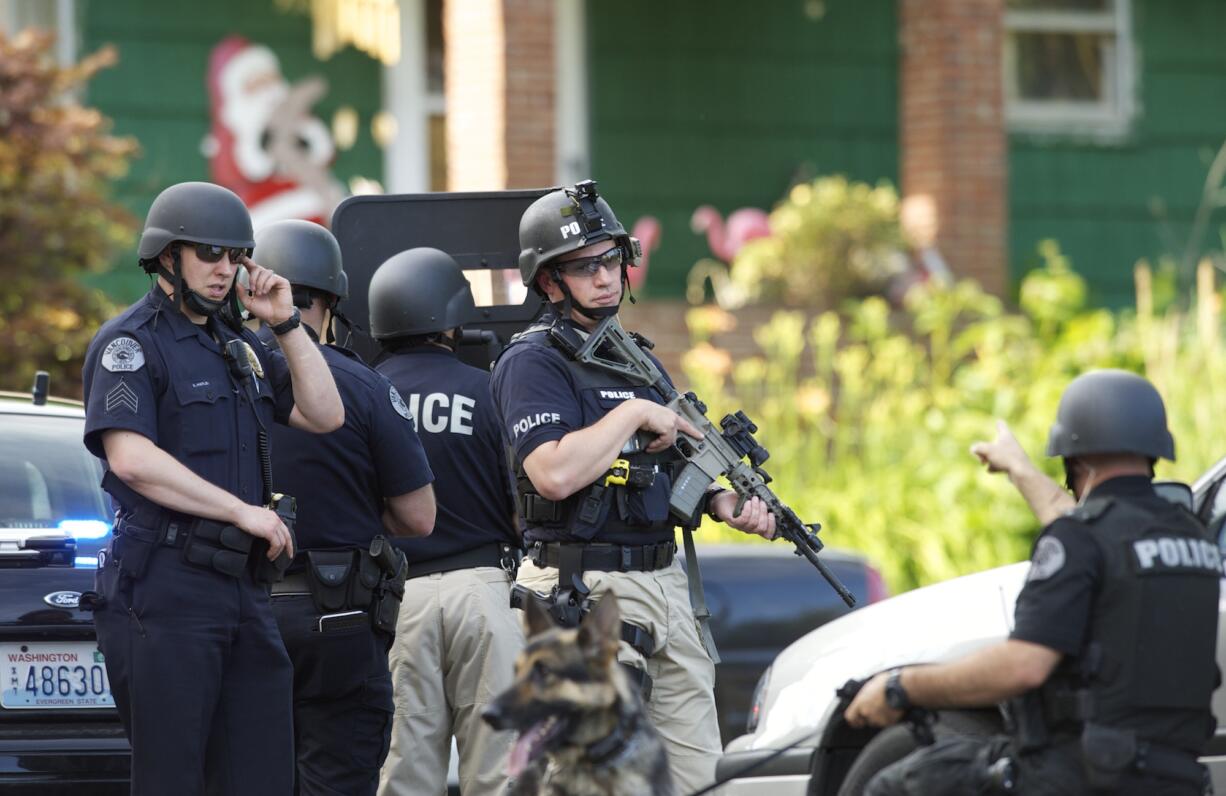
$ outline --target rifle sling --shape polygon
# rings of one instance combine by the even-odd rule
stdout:
[[[690,601],[694,615],[698,622],[703,644],[713,663],[718,664],[721,660],[709,625],[710,613],[705,598],[705,592],[693,538],[693,529],[685,525],[682,529]]]

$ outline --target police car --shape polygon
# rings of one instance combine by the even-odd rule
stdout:
[[[1005,639],[1013,625],[1013,609],[1031,563],[1021,562],[911,591],[859,610],[810,632],[783,651],[763,675],[756,688],[746,733],[728,744],[717,770],[719,779],[728,781],[720,796],[841,796],[860,793],[873,774],[913,750],[916,744],[909,729],[901,724],[884,730],[850,728],[844,723],[835,690],[850,679],[863,679],[897,666],[953,660],[975,649]],[[1217,536],[1219,549],[1226,543],[1226,457],[1191,486],[1169,483],[1155,484],[1165,496],[1191,506]],[[1201,760],[1210,768],[1218,793],[1226,789],[1226,689],[1217,689],[1211,705],[1219,727]],[[939,726],[967,734],[984,735],[1004,731],[999,710],[941,710]],[[1226,660],[1226,634],[1218,632],[1217,657],[1220,668]]]
[[[84,414],[81,403],[46,399],[46,375],[41,373],[32,396],[0,392],[0,788],[31,792],[127,793],[129,748],[115,710],[103,658],[97,647],[90,613],[77,610],[81,593],[92,589],[99,550],[107,543],[111,530],[104,493],[100,490],[101,467],[82,445]]]

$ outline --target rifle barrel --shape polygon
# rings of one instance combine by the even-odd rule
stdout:
[[[792,528],[782,528],[780,533],[784,538],[793,543],[798,554],[802,555],[813,565],[836,592],[849,608],[857,605],[854,595],[844,586],[810,546],[805,537],[796,533]]]

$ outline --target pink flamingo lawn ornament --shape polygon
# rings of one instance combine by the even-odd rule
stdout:
[[[628,270],[628,280],[632,290],[639,290],[646,281],[650,254],[659,247],[662,234],[662,227],[658,219],[653,216],[644,216],[637,219],[634,223],[630,234],[640,241],[642,253],[637,266]]]
[[[702,205],[695,210],[691,218],[691,229],[696,234],[706,234],[709,247],[714,256],[726,263],[731,263],[741,248],[750,240],[770,235],[769,215],[759,208],[742,208],[729,213],[726,223],[717,209],[709,205]]]

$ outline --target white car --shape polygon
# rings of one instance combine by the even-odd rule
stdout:
[[[859,793],[872,775],[917,746],[905,724],[883,730],[850,728],[843,720],[835,690],[851,678],[859,680],[901,665],[947,661],[1008,637],[1013,624],[1013,609],[1030,564],[1021,562],[918,589],[860,609],[814,630],[784,650],[758,682],[747,734],[730,741],[717,769],[717,779],[728,782],[717,792],[723,796],[841,796]],[[1191,488],[1191,506],[1224,543],[1222,527],[1226,518],[1226,457],[1209,470]],[[1211,704],[1219,726],[1204,755],[1219,793],[1226,789],[1226,689],[1217,689]],[[971,734],[1003,732],[1001,711],[994,709],[941,711],[938,727]],[[1164,494],[1186,504],[1190,497],[1186,485],[1163,484]],[[1226,672],[1226,635],[1219,633],[1217,647],[1218,665]]]

